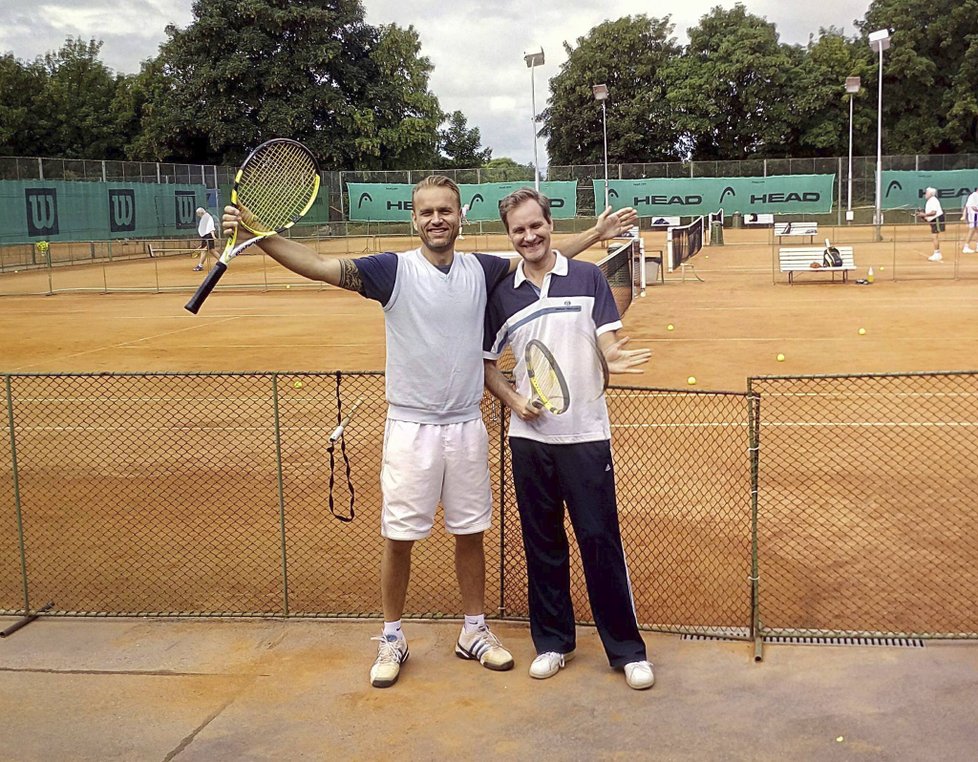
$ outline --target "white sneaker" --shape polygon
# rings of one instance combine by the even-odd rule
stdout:
[[[963,253],[969,254],[974,253],[976,253],[976,250],[972,248],[967,245],[965,245],[963,249]]]
[[[391,687],[398,679],[401,664],[407,661],[409,654],[407,641],[394,635],[381,636],[370,639],[380,642],[376,659],[370,671],[371,686],[379,688]]]
[[[514,661],[509,651],[504,648],[498,638],[489,630],[488,626],[483,626],[473,632],[465,633],[464,626],[455,647],[456,655],[464,659],[478,660],[484,667],[497,671],[505,671],[511,669],[514,665]]]
[[[624,669],[627,685],[635,690],[643,690],[651,688],[654,684],[654,680],[653,665],[648,661],[636,661],[625,665]]]
[[[546,652],[537,656],[532,663],[529,670],[530,676],[537,679],[545,679],[550,677],[557,673],[561,668],[564,668],[567,662],[573,659],[575,651],[565,654],[554,652]]]
[[[942,255],[940,251],[935,251],[927,260],[934,262],[939,262],[943,259]]]

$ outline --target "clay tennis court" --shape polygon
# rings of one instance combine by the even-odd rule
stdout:
[[[282,609],[280,500],[288,546],[290,613],[370,614],[379,610],[378,476],[384,410],[381,376],[346,376],[350,372],[384,369],[383,317],[379,306],[342,290],[307,284],[260,255],[240,257],[196,318],[182,308],[201,275],[190,270],[196,258],[182,255],[2,274],[3,293],[56,291],[53,296],[8,296],[0,299],[4,336],[3,373],[238,373],[246,376],[196,375],[15,380],[45,393],[14,402],[32,422],[18,442],[32,597],[58,597],[61,611],[160,612],[160,585],[172,579],[165,596],[168,612],[273,613]],[[886,228],[879,243],[869,228],[825,233],[854,247],[859,278],[871,264],[877,276],[871,286],[831,282],[825,273],[803,274],[792,287],[771,270],[778,253],[769,230],[727,230],[725,245],[708,247],[693,260],[698,279],[673,273],[635,300],[623,322],[635,345],[653,348],[653,362],[626,384],[659,392],[616,390],[611,397],[623,526],[641,622],[651,625],[744,631],[750,616],[751,540],[750,467],[744,394],[749,376],[974,370],[978,333],[974,318],[978,255],[966,258],[952,242],[964,232],[951,227],[944,264],[928,263],[929,239],[923,227]],[[327,515],[326,441],[341,405],[365,398],[347,442],[359,517],[344,525]],[[419,547],[408,607],[415,615],[453,615],[451,542],[438,531]],[[504,615],[524,610],[525,586],[519,570],[518,525],[512,512],[487,537],[490,606],[502,599]],[[827,558],[808,547],[781,552],[779,583],[768,582],[763,590],[810,600],[813,624],[836,614],[824,590],[806,586],[808,557]],[[3,521],[3,597],[16,609],[21,590],[15,524]],[[329,241],[338,255],[358,255],[367,248],[404,249],[410,239]],[[859,532],[836,537],[829,551],[866,559],[873,533]],[[859,576],[912,590],[921,583],[916,573],[895,582],[868,563]],[[506,251],[504,238],[466,235],[462,249]],[[284,412],[279,442],[268,422],[273,390]],[[974,544],[967,541],[949,569],[976,561]],[[342,470],[336,472],[337,509],[344,510],[347,494]],[[647,253],[663,248],[663,234],[646,233]],[[283,496],[277,486],[275,448],[281,446]],[[582,586],[577,585],[578,615],[589,617]],[[918,622],[885,622],[899,630],[920,631]],[[489,409],[490,437],[498,440],[498,415]],[[907,494],[914,510],[927,510],[926,499]],[[516,556],[500,556],[500,531]],[[126,426],[144,419],[155,423],[151,437],[144,428]],[[818,484],[824,475],[811,472],[799,481]],[[497,571],[502,563],[508,575],[501,591]],[[117,288],[145,288],[142,293],[110,292]],[[587,256],[595,260],[606,253],[596,246]],[[974,629],[972,623],[956,621],[953,629]],[[48,417],[63,423],[44,431]],[[271,390],[269,372],[282,373]],[[86,558],[81,570],[68,561]]]

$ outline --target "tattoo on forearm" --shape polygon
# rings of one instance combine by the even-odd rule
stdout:
[[[357,267],[355,263],[351,260],[340,260],[340,273],[339,286],[344,289],[354,291],[362,294],[364,286]]]

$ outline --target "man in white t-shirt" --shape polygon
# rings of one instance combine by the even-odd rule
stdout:
[[[197,264],[193,269],[196,271],[201,271],[208,254],[212,254],[218,259],[215,249],[216,236],[215,235],[215,225],[213,217],[203,208],[197,208],[196,215],[198,218],[198,233],[201,239],[200,247],[200,256]]]
[[[934,262],[942,262],[942,254],[940,250],[940,241],[939,234],[945,230],[945,214],[938,198],[936,188],[928,187],[925,191],[926,202],[924,212],[920,214],[920,218],[930,223],[933,243],[933,253],[928,259]]]
[[[465,238],[462,234],[462,229],[468,222],[467,217],[467,213],[469,209],[469,204],[464,204],[461,208],[460,222],[459,229],[459,235],[458,237],[460,240]]]
[[[963,248],[963,253],[970,254],[976,252],[975,245],[978,234],[978,187],[968,196],[962,211],[962,220],[966,221],[968,226],[968,235]]]
[[[385,540],[381,566],[381,590],[384,621],[376,658],[370,672],[371,686],[382,688],[394,685],[410,652],[401,629],[414,543],[430,536],[438,503],[442,504],[446,528],[455,538],[455,566],[465,618],[454,653],[498,672],[513,668],[513,658],[490,630],[484,619],[485,569],[483,534],[491,525],[492,507],[488,461],[488,439],[481,413],[483,387],[482,336],[487,295],[506,274],[516,267],[517,259],[454,251],[460,228],[461,206],[459,187],[447,177],[428,176],[414,186],[412,197],[412,221],[422,245],[412,251],[343,259],[321,254],[287,237],[273,236],[255,244],[280,264],[302,276],[353,291],[380,303],[384,311],[386,334],[386,393],[388,408],[381,476],[382,505],[381,534]],[[574,254],[637,223],[637,213],[631,208],[612,213],[608,208],[593,228],[575,237],[565,248]],[[225,231],[237,228],[243,212],[229,205],[222,218]],[[240,226],[239,242],[251,236]]]

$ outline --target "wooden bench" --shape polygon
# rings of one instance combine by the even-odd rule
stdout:
[[[848,271],[856,269],[852,247],[841,247],[836,247],[842,259],[842,266],[832,267],[821,266],[817,268],[811,268],[812,263],[822,264],[824,253],[824,247],[811,247],[783,248],[779,249],[779,266],[782,273],[788,273],[788,284],[793,284],[795,274],[803,272],[810,273],[831,273],[833,282],[837,271],[842,273],[842,283],[848,282]]]
[[[775,223],[773,227],[774,231],[774,235],[778,238],[780,243],[782,238],[787,237],[807,237],[811,243],[814,243],[814,237],[818,235],[818,222],[786,222],[784,223]]]

